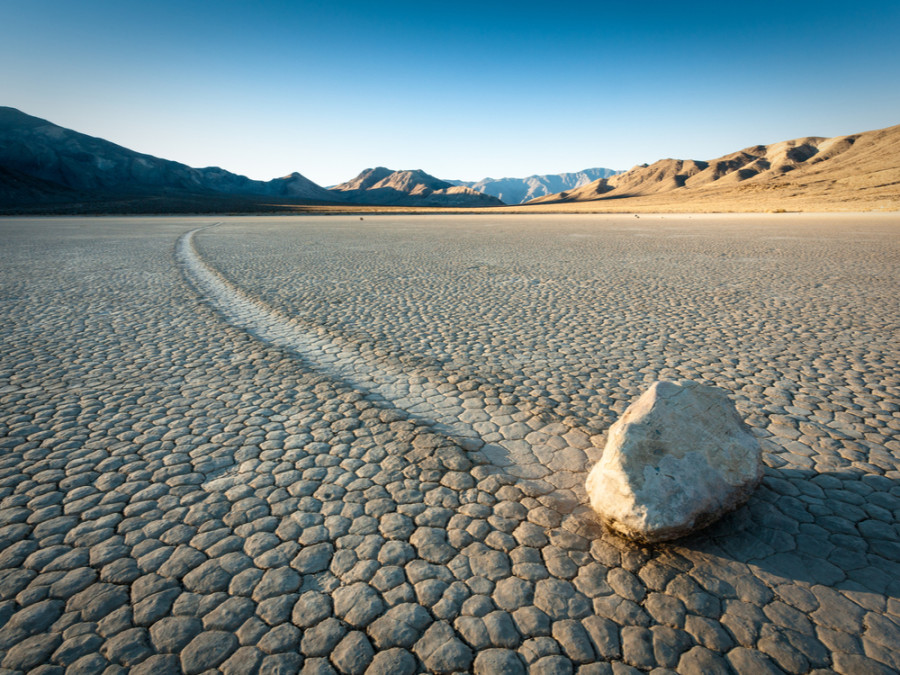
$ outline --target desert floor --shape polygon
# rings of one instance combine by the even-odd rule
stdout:
[[[607,215],[0,219],[0,668],[33,673],[369,672],[584,673],[890,673],[900,667],[900,215],[775,215]],[[602,450],[608,426],[652,380],[696,379],[726,388],[765,449],[766,476],[749,503],[706,531],[670,545],[641,549],[602,531],[584,502],[583,480]]]

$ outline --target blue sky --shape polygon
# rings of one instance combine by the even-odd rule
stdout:
[[[215,165],[262,180],[296,171],[325,186],[347,180],[366,167],[419,168],[443,178],[474,179],[571,171],[597,166],[621,169],[667,157],[707,159],[747,146],[809,135],[839,135],[900,124],[900,2],[704,2],[450,2],[313,2],[0,0],[0,103],[143,152],[197,166]]]

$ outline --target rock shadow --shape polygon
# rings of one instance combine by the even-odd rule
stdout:
[[[850,470],[824,473],[803,469],[767,469],[762,482],[747,504],[705,530],[671,545],[749,565],[757,576],[771,586],[791,581],[900,598],[900,536],[895,515],[900,511],[900,483],[887,477]]]

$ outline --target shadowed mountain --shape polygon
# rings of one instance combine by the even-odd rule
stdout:
[[[473,182],[452,180],[447,182],[457,185],[465,186],[498,198],[507,204],[520,204],[547,195],[577,188],[599,179],[617,174],[615,170],[604,168],[591,168],[579,172],[543,175],[534,175],[523,178],[512,178],[508,177],[499,179],[487,178]]]
[[[4,208],[74,205],[129,205],[126,210],[142,210],[142,203],[154,210],[166,210],[165,201],[190,204],[201,209],[205,198],[213,208],[273,201],[289,204],[335,202],[338,197],[297,173],[269,181],[257,181],[214,167],[199,169],[133,151],[105,140],[76,132],[8,107],[0,107],[0,203]]]
[[[441,180],[420,170],[393,171],[384,167],[377,167],[373,169],[366,169],[352,180],[330,188],[341,200],[359,204],[418,206],[481,207],[490,206],[502,206],[503,202],[495,197],[481,193],[468,187]]]
[[[657,205],[667,209],[681,205],[688,210],[702,204],[742,210],[755,203],[773,206],[779,203],[826,208],[839,204],[889,208],[900,203],[900,125],[884,129],[831,138],[808,137],[766,145],[755,145],[710,161],[664,159],[649,165],[640,165],[618,175],[601,178],[584,186],[533,200],[530,204],[593,202],[627,198],[627,203],[643,209]]]

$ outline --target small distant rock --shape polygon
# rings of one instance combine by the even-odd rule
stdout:
[[[602,456],[588,476],[586,488],[593,508],[605,524],[618,534],[641,543],[653,543],[678,538],[705,527],[746,501],[763,476],[759,443],[741,419],[724,390],[690,381],[659,381],[629,406],[621,418],[610,428],[608,440]]]

